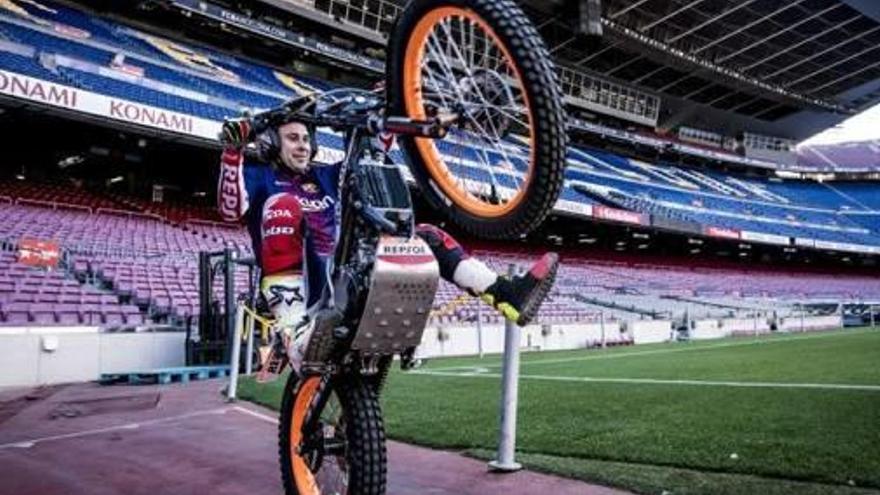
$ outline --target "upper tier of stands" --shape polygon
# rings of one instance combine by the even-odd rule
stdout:
[[[805,145],[797,148],[798,164],[810,169],[829,172],[844,169],[856,171],[880,171],[880,140],[824,145]]]
[[[16,4],[28,15],[0,9],[0,69],[215,121],[238,113],[244,107],[268,107],[305,90],[328,88],[328,83],[282,73],[269,67],[204,48],[196,48],[140,32],[45,0]],[[679,227],[690,233],[704,233],[713,228],[721,228],[747,240],[822,247],[822,243],[836,243],[838,248],[876,252],[880,247],[880,197],[877,184],[863,183],[826,185],[812,182],[767,180],[683,168],[667,163],[646,163],[604,151],[571,146],[565,188],[559,210],[606,219],[594,206],[601,205],[640,213],[637,224]],[[455,172],[477,180],[487,180],[487,174],[477,166],[479,149],[463,154],[472,161],[455,166]],[[319,135],[321,146],[339,150],[342,141],[327,132]],[[155,213],[181,222],[181,215],[161,206]],[[123,208],[143,211],[143,204]],[[502,173],[499,180],[510,179]]]
[[[662,163],[652,164],[599,150],[572,146],[569,155],[568,182],[591,200],[603,199],[619,207],[653,215],[743,231],[753,231],[788,237],[868,245],[880,245],[880,193],[880,186],[873,183],[844,183],[826,184],[801,181],[760,179],[735,176],[714,171],[685,169]]]

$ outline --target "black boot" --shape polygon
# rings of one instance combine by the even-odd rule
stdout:
[[[539,261],[535,263],[527,273],[510,278],[501,276],[481,295],[481,299],[499,310],[505,318],[521,326],[527,325],[536,315],[542,303],[552,288],[558,268],[558,255],[554,253],[546,253]]]

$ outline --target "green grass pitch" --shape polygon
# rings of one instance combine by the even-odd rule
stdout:
[[[528,467],[649,493],[871,493],[880,488],[880,330],[849,329],[842,331],[638,346],[614,349],[524,353],[521,359],[517,445],[518,458]],[[392,372],[382,397],[387,431],[391,438],[441,448],[462,450],[479,457],[490,457],[498,439],[501,357],[434,359],[412,373]],[[245,379],[240,395],[276,408],[280,399],[282,381],[261,387]]]

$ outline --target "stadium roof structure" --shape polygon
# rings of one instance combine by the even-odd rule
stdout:
[[[559,63],[658,94],[663,99],[665,110],[660,117],[659,126],[669,128],[698,119],[703,126],[730,132],[749,130],[800,140],[880,101],[880,3],[868,0],[603,0],[601,4],[603,36],[586,50],[584,37],[575,33],[569,9],[561,8],[568,1],[526,1],[544,38]]]
[[[683,125],[731,136],[748,132],[800,141],[880,102],[880,3],[875,0],[518,0],[532,17],[563,74],[563,85],[568,99],[588,110],[621,117],[596,101],[596,88],[611,84],[610,94],[622,95],[617,101],[637,99],[640,115],[624,114],[623,119],[665,130]],[[259,4],[353,37],[367,41],[364,46],[384,46],[389,28],[406,0],[261,0]],[[601,15],[602,37],[579,35],[576,22],[590,3]],[[197,13],[214,3],[235,8],[241,4],[233,0],[163,0],[170,5],[198,4]],[[254,23],[248,20],[248,29],[259,32]]]
[[[872,0],[520,0],[534,20],[559,65],[642,92],[659,96],[663,103],[657,126],[670,129],[682,124],[710,129],[730,135],[746,131],[802,140],[880,101],[880,3]],[[362,14],[387,17],[404,2],[397,0],[316,1],[314,10],[327,10],[329,24],[355,35],[361,34],[352,23],[335,22],[354,8]],[[578,33],[571,20],[578,19],[575,5],[600,4],[603,34],[600,40],[589,40]],[[262,0],[302,16],[310,9],[290,0]],[[386,18],[376,30],[383,31],[390,24]],[[374,30],[369,41],[383,43]]]

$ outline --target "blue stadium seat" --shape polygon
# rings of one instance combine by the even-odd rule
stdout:
[[[563,199],[589,204],[592,199],[574,190],[572,184],[586,184],[617,191],[619,202],[640,212],[686,220],[709,225],[785,236],[864,244],[880,245],[880,214],[865,215],[858,212],[880,210],[880,196],[875,185],[852,183],[822,184],[798,181],[740,177],[715,171],[686,169],[670,163],[646,164],[606,150],[571,147],[568,158],[583,165],[569,167],[566,173],[567,184],[562,193]],[[265,108],[277,105],[285,95],[292,95],[293,91],[277,80],[272,68],[201,47],[197,50],[218,66],[241,76],[243,84],[228,83],[184,65],[123,26],[46,1],[55,12],[45,12],[29,4],[24,7],[34,15],[88,32],[87,39],[76,38],[35,26],[31,28],[0,21],[0,37],[34,47],[38,53],[33,58],[4,53],[0,66],[7,70],[43,79],[66,84],[178,112],[214,120],[238,114],[240,107]],[[107,67],[115,54],[121,52],[128,54],[127,63],[144,68],[144,79],[197,92],[215,100],[210,104],[149,87],[136,81],[125,81],[65,66],[50,70],[40,64],[40,52],[64,55]],[[487,170],[480,164],[507,161],[506,156],[478,145],[471,147],[445,141],[438,144],[439,150],[449,157],[448,164],[451,171],[462,178],[516,188],[519,179],[498,169]],[[340,137],[322,133],[318,137],[321,146],[341,149]],[[298,81],[322,90],[332,88],[330,83],[297,77]],[[527,165],[522,159],[512,158],[512,166],[522,173]],[[399,163],[404,162],[400,152],[393,152],[392,159]]]

